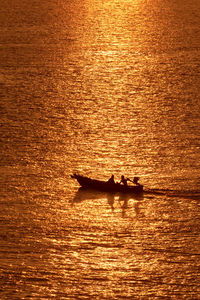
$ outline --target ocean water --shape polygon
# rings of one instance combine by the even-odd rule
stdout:
[[[199,299],[200,291],[200,142],[200,2],[196,0],[122,0],[85,0],[81,1],[47,0],[2,0],[0,8],[0,97],[1,123],[0,182],[0,299]],[[138,176],[145,189],[142,195],[116,195],[92,191],[80,191],[77,183],[69,177],[74,172],[106,181],[113,173],[118,181],[122,174],[129,177]]]

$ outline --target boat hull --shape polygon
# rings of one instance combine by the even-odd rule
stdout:
[[[138,184],[139,185],[131,186],[125,186],[118,183],[111,183],[104,181],[97,180],[91,179],[87,177],[75,174],[74,175],[70,176],[78,181],[78,182],[83,188],[94,189],[101,191],[103,191],[115,193],[119,192],[122,193],[129,193],[138,194],[143,192],[143,186]]]

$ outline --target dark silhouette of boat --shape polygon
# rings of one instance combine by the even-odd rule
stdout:
[[[83,188],[94,189],[96,190],[109,192],[116,193],[120,192],[121,193],[131,193],[138,194],[143,192],[143,185],[141,185],[138,183],[135,185],[125,185],[118,183],[111,183],[107,181],[103,181],[89,178],[89,177],[82,176],[77,174],[75,174],[71,175],[72,178],[77,180],[78,182]]]

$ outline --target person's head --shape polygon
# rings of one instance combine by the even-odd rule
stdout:
[[[122,174],[121,179],[124,179],[124,175],[123,176]]]

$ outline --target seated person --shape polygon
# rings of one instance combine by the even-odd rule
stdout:
[[[123,183],[126,187],[127,185],[127,180],[124,176],[123,174],[121,177],[121,179],[120,183]]]
[[[114,176],[113,174],[107,182],[111,184],[115,184],[114,177]]]

